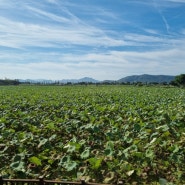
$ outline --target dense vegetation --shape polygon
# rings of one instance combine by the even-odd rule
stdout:
[[[125,183],[132,184],[164,184],[169,181],[172,184],[185,184],[185,89],[177,88],[143,87],[123,86],[95,86],[90,86],[5,86],[0,86],[0,172],[4,177],[35,178],[42,175],[50,179],[71,179],[75,180],[83,177],[87,180],[99,182],[113,183],[120,179]]]
[[[179,74],[181,75],[177,75],[173,81],[172,80],[171,84],[177,86],[185,87],[185,74]]]
[[[17,80],[5,79],[3,79],[5,80],[1,79],[0,80],[0,85],[18,85],[21,83]]]

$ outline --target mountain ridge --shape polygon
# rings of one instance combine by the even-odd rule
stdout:
[[[78,79],[70,79],[54,80],[38,79],[32,80],[34,79],[27,79],[25,80],[19,79],[20,82],[27,83],[25,82],[34,83],[45,83],[49,84],[54,83],[65,83],[63,84],[70,83],[106,83],[116,82],[121,83],[134,83],[138,82],[145,83],[162,83],[164,82],[169,83],[175,79],[175,76],[169,75],[157,75],[144,74],[140,75],[132,75],[124,77],[118,80],[104,80],[100,81],[90,77],[85,77]]]
[[[146,83],[162,83],[164,82],[169,83],[175,79],[175,76],[169,75],[153,75],[147,74],[143,74],[141,75],[135,75],[127,76],[118,80],[118,82],[122,83],[126,83],[128,82],[133,83],[137,82]]]
[[[22,80],[24,79],[19,79],[20,82],[27,83],[49,83],[47,84],[56,83],[65,83],[63,84],[70,83],[84,83],[82,82],[87,83],[97,83],[101,81],[99,81],[89,77],[82,77],[84,78],[76,79],[69,79],[55,80],[39,79],[30,79]]]

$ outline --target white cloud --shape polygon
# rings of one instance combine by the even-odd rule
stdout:
[[[167,1],[175,3],[185,3],[185,0],[164,0]]]
[[[160,15],[165,27],[168,34],[170,33],[170,27],[168,22],[161,9],[160,8],[160,1],[158,5],[157,0],[153,0],[154,7],[155,7],[159,14]]]
[[[62,14],[58,15],[54,13],[48,12],[48,9],[44,10],[40,3],[37,7],[34,7],[35,4],[31,5],[26,3],[21,5],[24,10],[29,10],[31,14],[35,15],[36,14],[47,20],[54,20],[58,24],[54,24],[46,21],[40,24],[32,22],[27,22],[19,20],[15,21],[8,18],[0,17],[0,31],[1,29],[0,44],[2,46],[16,48],[20,48],[24,49],[27,47],[39,47],[48,48],[52,47],[61,48],[65,47],[66,45],[71,46],[79,45],[83,46],[94,47],[108,47],[131,46],[142,46],[151,43],[151,45],[155,44],[160,45],[160,43],[164,43],[168,44],[168,41],[163,38],[159,35],[153,36],[148,36],[140,34],[124,33],[124,35],[120,32],[119,34],[115,31],[104,30],[103,28],[94,26],[89,21],[85,21],[80,19],[75,15],[68,10],[65,6],[61,8]],[[111,18],[117,21],[119,20],[117,16],[110,12],[98,7],[93,13],[99,15],[100,21],[107,21]],[[167,30],[169,30],[168,24],[164,16],[162,16]],[[54,3],[59,3],[58,1],[51,1]],[[59,8],[62,5],[60,3]]]
[[[22,48],[31,46],[40,47],[49,47],[53,46],[58,47],[62,47],[66,44],[84,45],[95,46],[118,46],[125,45],[124,41],[113,38],[109,36],[101,30],[90,26],[86,27],[82,26],[71,26],[67,27],[59,26],[49,26],[45,25],[45,26],[34,24],[30,24],[21,22],[17,22],[4,18],[0,18],[0,29],[3,34],[0,36],[1,40],[0,41],[0,45],[3,46],[15,48]]]
[[[174,49],[170,50],[157,51],[145,52],[137,52],[115,51],[111,51],[107,53],[96,53],[80,55],[69,55],[71,54],[59,55],[52,58],[54,59],[46,62],[40,61],[42,62],[18,63],[0,63],[1,67],[0,70],[1,78],[5,77],[12,78],[24,78],[22,79],[31,78],[41,78],[59,80],[57,79],[72,78],[81,78],[85,76],[89,76],[95,78],[99,80],[111,79],[116,80],[128,75],[133,74],[142,74],[146,73],[153,74],[161,74],[176,75],[184,72],[184,61],[185,55],[183,51],[179,49]],[[39,55],[42,56],[42,54]]]
[[[90,76],[100,80],[109,79],[118,79],[131,74],[140,74],[144,73],[157,74],[170,74],[175,75],[183,72],[185,53],[184,55],[185,43],[184,30],[177,30],[177,34],[162,35],[161,29],[155,29],[148,25],[137,27],[137,21],[133,19],[133,22],[126,17],[127,13],[121,18],[121,12],[117,12],[107,9],[103,6],[98,6],[92,3],[92,8],[88,3],[80,4],[73,1],[45,0],[44,4],[38,1],[34,1],[28,0],[24,2],[20,0],[2,0],[0,3],[0,38],[0,66],[0,78],[6,77],[13,78],[44,78],[49,79],[80,78],[86,76]],[[156,9],[163,25],[167,32],[170,32],[170,25],[169,20],[164,13],[164,9],[183,2],[183,0],[165,0],[160,4],[159,0],[156,0],[157,5]],[[133,3],[147,3],[148,6],[153,6],[151,1],[133,1],[129,5]],[[116,29],[111,25],[117,25]],[[128,27],[133,29],[127,29]]]
[[[166,42],[167,44],[168,40],[167,42],[164,38],[161,38],[157,36],[149,36],[140,34],[136,34],[128,33],[130,34],[126,34],[124,37],[124,39],[130,41],[138,43],[157,43]]]
[[[153,29],[149,29],[148,28],[144,29],[145,32],[156,35],[160,35],[159,31]]]
[[[52,13],[50,13],[46,11],[44,11],[40,9],[30,6],[26,6],[26,8],[32,12],[33,14],[37,14],[42,16],[45,17],[50,18],[48,19],[53,20],[57,22],[66,23],[70,23],[71,20],[69,18],[61,17],[63,16],[58,16]]]
[[[15,48],[38,47],[44,47],[42,48],[51,47],[62,48],[68,45],[77,45],[93,47],[104,47],[127,46],[137,46],[145,44],[158,45],[160,46],[162,42],[166,45],[171,45],[171,40],[168,38],[163,38],[155,36],[149,36],[138,34],[126,34],[121,36],[121,34],[116,38],[110,35],[104,31],[95,27],[89,26],[86,27],[82,26],[72,26],[67,27],[59,26],[49,26],[45,25],[45,26],[35,24],[31,24],[20,22],[11,21],[10,19],[0,18],[0,31],[5,34],[0,35],[0,46],[10,47]]]
[[[58,4],[57,0],[47,0],[48,2],[54,4]]]

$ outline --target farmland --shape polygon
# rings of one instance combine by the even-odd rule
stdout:
[[[151,87],[117,86],[98,86],[91,85],[87,86],[0,86],[0,172],[4,177],[15,178],[36,178],[42,174],[49,179],[70,179],[77,180],[83,177],[87,180],[98,182],[113,183],[120,179],[125,183],[146,184],[170,182],[172,184],[185,184],[185,89],[175,88]]]

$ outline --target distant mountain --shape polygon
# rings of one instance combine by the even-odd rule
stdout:
[[[99,82],[99,81],[89,77],[83,77],[85,78],[77,79],[67,79],[59,80],[60,83],[83,83],[81,82],[88,83],[95,83]]]
[[[99,82],[99,81],[92,78],[86,77],[79,79],[78,82],[83,82],[90,83],[88,82],[95,83]]]
[[[101,81],[100,83],[105,84],[112,84],[118,82],[114,80],[103,80],[105,81]]]
[[[18,79],[19,82],[24,83],[45,83],[49,84],[54,82],[56,82],[52,80],[40,79],[24,79],[26,80],[22,79]]]
[[[173,79],[174,81],[175,76],[163,75],[154,75],[145,74],[141,75],[135,75],[129,76],[122,78],[119,80],[117,81],[120,83],[125,83],[129,82],[132,83],[136,82],[149,83],[164,83],[162,82],[170,83]]]
[[[125,83],[129,82],[132,83],[136,82],[149,83],[164,83],[162,82],[170,83],[173,79],[174,81],[175,76],[163,75],[154,75],[144,74],[142,75],[134,75],[125,77],[120,79],[116,81],[110,80],[99,81],[89,77],[85,77],[80,79],[69,79],[55,80],[37,79],[29,79],[23,80],[19,79],[19,82],[26,83],[31,83],[35,84],[40,83],[47,84],[58,83],[65,84],[70,83],[74,84],[79,83],[99,83],[106,84],[121,83]]]
[[[99,82],[99,81],[89,77],[83,77],[85,78],[77,79],[68,79],[58,80],[54,80],[38,79],[33,79],[35,80],[31,79],[27,79],[25,80],[19,79],[19,82],[26,83],[41,83],[50,84],[55,83],[57,82],[66,84],[67,83],[83,83],[81,82],[90,83],[95,83]]]

